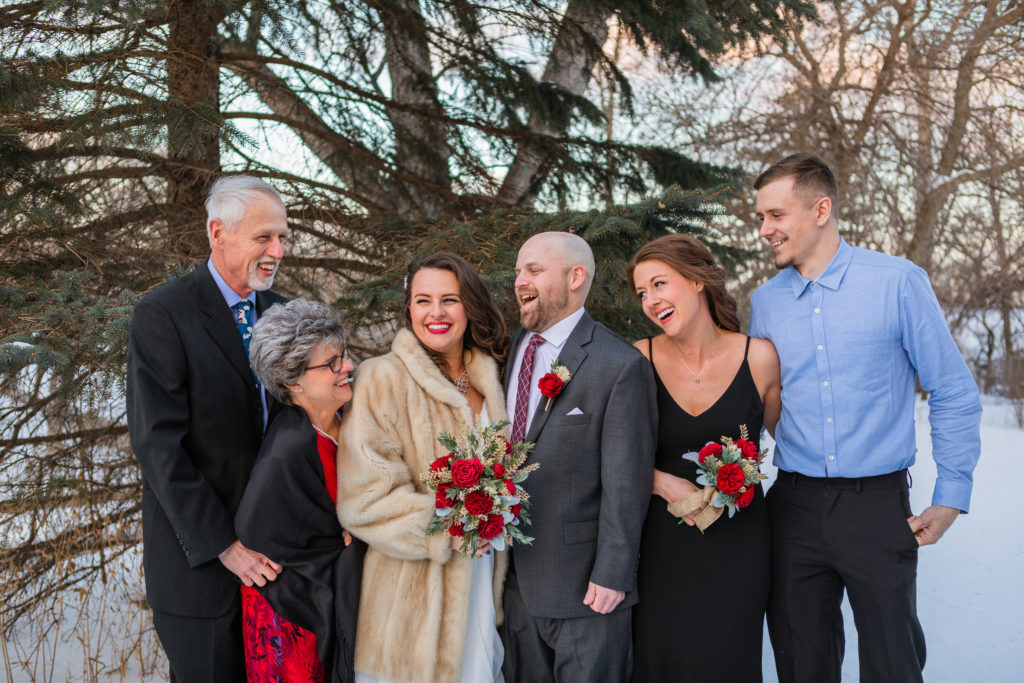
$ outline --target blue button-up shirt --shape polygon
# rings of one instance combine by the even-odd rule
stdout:
[[[256,299],[255,292],[250,292],[247,297],[242,297],[236,292],[226,282],[214,265],[212,259],[208,259],[207,266],[214,280],[226,303],[230,309],[242,300],[248,300],[252,306],[252,321],[254,325],[258,317],[256,310]],[[262,409],[263,423],[263,428],[266,429],[268,417],[268,412],[266,394],[264,387],[260,384],[258,390],[260,397]]]
[[[932,503],[968,511],[973,471],[980,454],[980,401],[977,386],[952,338],[925,271],[909,261],[865,249],[851,247],[843,240],[828,267],[814,280],[807,280],[791,266],[760,287],[752,296],[750,334],[773,341],[781,361],[782,413],[777,427],[774,462],[780,469],[818,477],[859,477],[886,474],[911,466],[915,459],[914,396],[916,375],[929,397],[931,438],[938,474]]]

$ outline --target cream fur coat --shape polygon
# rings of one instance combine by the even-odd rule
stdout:
[[[436,439],[443,430],[454,434],[473,421],[467,400],[433,363],[410,330],[402,329],[395,338],[390,353],[364,362],[359,368],[353,398],[342,425],[338,461],[338,513],[342,526],[369,545],[364,567],[355,652],[355,669],[398,683],[458,683],[467,626],[472,560],[450,550],[448,533],[424,534],[434,510],[434,496],[419,480],[434,459],[448,452]],[[485,352],[475,349],[466,352],[466,369],[473,387],[484,396],[490,421],[505,419],[504,396],[495,361]],[[500,621],[500,597],[507,565],[507,553],[497,553],[494,576],[494,598]]]

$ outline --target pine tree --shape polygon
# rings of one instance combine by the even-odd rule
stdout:
[[[590,306],[596,317],[629,337],[640,334],[642,316],[624,287],[624,262],[640,243],[671,231],[709,232],[714,192],[736,181],[736,173],[657,146],[632,144],[602,135],[604,116],[593,96],[595,73],[615,82],[621,112],[632,113],[631,83],[602,48],[614,21],[634,48],[658,55],[666,72],[714,81],[713,63],[734,48],[765,37],[784,41],[788,16],[811,16],[812,4],[801,0],[618,2],[571,0],[565,3],[384,0],[292,3],[281,0],[62,1],[12,3],[0,8],[0,466],[0,514],[4,624],[67,586],[101,577],[108,560],[136,548],[139,536],[139,475],[127,443],[123,399],[124,352],[129,314],[140,295],[206,258],[202,201],[211,180],[221,172],[249,172],[273,181],[286,196],[294,239],[277,287],[288,295],[326,299],[346,308],[354,327],[384,329],[397,316],[403,268],[411,257],[445,247],[467,255],[479,266],[514,322],[508,290],[516,249],[524,237],[544,229],[572,230],[590,240],[598,257],[598,284]],[[606,210],[593,209],[601,195],[629,202]],[[364,334],[363,356],[385,340]],[[720,247],[727,260],[743,255]]]

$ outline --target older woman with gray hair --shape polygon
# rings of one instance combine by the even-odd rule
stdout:
[[[304,300],[297,300],[268,309],[254,326],[250,350],[251,366],[268,393],[282,405],[272,419],[235,520],[238,539],[284,567],[276,581],[242,588],[244,645],[248,681],[353,681],[354,637],[365,546],[342,530],[335,511],[337,499],[336,438],[342,408],[353,397],[349,379],[354,365],[346,358],[347,332],[338,314],[327,305]]]

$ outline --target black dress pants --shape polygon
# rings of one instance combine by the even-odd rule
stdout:
[[[621,607],[609,614],[560,619],[533,616],[528,610],[520,592],[517,574],[512,568],[506,579],[504,598],[505,621],[500,631],[505,651],[502,669],[505,683],[623,683],[629,680],[632,668],[631,609]]]
[[[768,622],[780,683],[839,683],[845,643],[840,605],[845,588],[851,605],[858,634],[861,682],[921,682],[925,656],[925,640],[916,612],[916,575],[918,544],[906,520],[911,515],[906,470],[891,474],[857,479],[817,478],[782,471],[766,496],[772,536],[772,589],[768,611]]]
[[[245,683],[246,677],[244,651],[242,637],[242,618],[240,590],[229,611],[222,616],[210,618],[184,617],[157,611],[153,612],[154,625],[170,664],[170,683]]]

